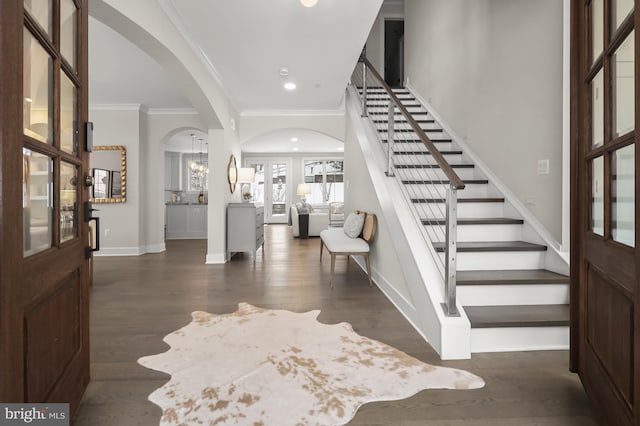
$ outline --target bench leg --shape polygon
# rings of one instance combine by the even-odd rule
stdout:
[[[366,261],[367,272],[370,286],[372,286],[371,271],[369,257],[368,253],[367,252],[364,256]]]
[[[331,263],[330,282],[330,288],[333,288],[333,282],[335,267],[335,262],[336,254],[332,252],[331,253]]]
[[[321,238],[320,241],[320,263],[322,260],[323,250],[324,244]]]

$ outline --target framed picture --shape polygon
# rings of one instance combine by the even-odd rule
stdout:
[[[93,198],[98,199],[109,198],[110,192],[110,171],[104,169],[94,168],[92,172],[94,183],[92,189],[93,195],[92,193]]]
[[[122,187],[121,172],[117,171],[111,171],[111,183],[110,198],[118,198],[122,197]]]

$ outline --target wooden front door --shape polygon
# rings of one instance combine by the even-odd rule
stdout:
[[[90,195],[83,179],[88,173],[88,154],[85,149],[85,124],[88,116],[87,39],[87,0],[1,0],[0,5],[0,160],[0,402],[67,402],[74,413],[89,380],[88,295],[91,274],[85,250],[88,242],[88,227],[83,206]]]
[[[640,287],[639,278],[640,260],[638,222],[638,184],[639,156],[636,148],[640,92],[637,82],[640,15],[632,0],[572,0],[572,7],[572,277],[572,329],[571,352],[572,369],[578,373],[603,425],[640,425]]]

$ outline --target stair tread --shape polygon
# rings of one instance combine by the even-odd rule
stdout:
[[[457,218],[457,225],[514,225],[522,224],[525,222],[521,219],[509,218]],[[445,219],[421,219],[423,225],[442,225],[446,223]]]
[[[558,305],[518,305],[496,306],[475,306],[463,307],[470,321],[472,328],[516,327],[565,326],[569,326],[569,305],[563,304]]]
[[[448,184],[450,181],[446,179],[440,180],[402,180],[402,184]],[[488,180],[484,179],[463,179],[463,184],[488,184]]]
[[[501,197],[485,197],[483,198],[458,198],[457,201],[459,203],[502,203],[506,200]],[[430,199],[420,198],[413,198],[411,201],[414,203],[444,203],[447,201],[443,198],[434,198]]]
[[[394,164],[394,168],[399,169],[438,169],[441,167],[436,164]],[[475,168],[475,164],[448,164],[453,168],[466,168],[468,169]]]
[[[457,242],[457,252],[512,252],[535,251],[546,251],[547,247],[543,245],[521,241],[483,241],[479,242]],[[441,242],[433,244],[437,252],[444,252],[445,244]]]
[[[397,151],[393,150],[394,155],[432,155],[427,151]],[[443,155],[461,155],[463,152],[460,150],[440,150],[439,152]]]
[[[458,285],[497,285],[520,284],[569,284],[569,276],[546,270],[539,269],[537,270],[488,270],[466,271],[458,271],[456,281]]]

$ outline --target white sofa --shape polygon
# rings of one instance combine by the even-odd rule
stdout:
[[[319,236],[321,231],[327,229],[329,224],[329,214],[325,212],[313,212],[309,214],[308,236]],[[299,214],[298,209],[296,205],[292,205],[290,209],[290,218],[294,237],[300,237]]]

